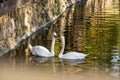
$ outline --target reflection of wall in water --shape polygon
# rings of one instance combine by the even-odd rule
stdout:
[[[84,48],[84,28],[83,21],[84,11],[84,7],[85,3],[84,5],[81,1],[81,3],[76,4],[78,5],[73,5],[72,7],[68,9],[61,19],[61,22],[60,27],[61,25],[60,30],[60,34],[63,34],[64,33],[66,41],[66,47],[65,49],[69,51],[69,50],[76,51],[82,51],[84,50],[83,46]]]
[[[119,9],[116,7],[113,8],[114,11],[111,10],[111,7],[115,6],[119,6],[114,4],[116,4],[116,2],[113,2],[115,0],[93,0],[93,1],[92,4],[94,1],[94,8],[93,5],[88,5],[90,2],[87,3],[85,10],[86,11],[85,14],[85,19],[84,23],[85,21],[86,31],[86,49],[88,52],[88,53],[98,57],[103,58],[107,57],[108,60],[108,58],[111,54],[110,53],[111,49],[113,49],[112,45],[113,46],[117,46],[118,41],[117,37],[118,39],[118,29],[117,29],[119,25],[118,24],[119,21],[117,19],[118,13],[114,12],[115,11]],[[109,3],[109,6],[105,6],[107,1],[109,1],[113,3]],[[102,2],[102,4],[99,2],[99,3],[96,1],[100,1]],[[93,10],[89,8],[93,8],[95,10],[91,11]],[[116,0],[117,2],[119,1],[117,0]],[[91,1],[92,1],[92,0],[88,0]]]
[[[103,9],[111,9],[111,12],[114,12],[114,8],[118,6],[113,6],[119,3],[119,0],[88,0],[86,6],[87,11],[86,14],[91,13],[101,12]],[[119,6],[118,7],[119,9]]]

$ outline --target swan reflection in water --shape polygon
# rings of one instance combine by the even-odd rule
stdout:
[[[120,77],[120,64],[113,64],[112,68],[113,70],[111,74],[112,76],[116,77]]]
[[[86,60],[82,59],[59,59],[60,62],[65,62],[69,64],[70,65],[79,65],[80,64],[87,63]]]
[[[34,56],[30,57],[30,60],[35,61],[41,63],[45,62],[50,58],[48,57],[41,57],[37,56]]]
[[[54,61],[54,57],[45,57],[35,56],[31,56],[30,59],[32,61],[34,61],[38,63],[44,63],[48,61],[50,61],[52,65],[53,72],[56,72]]]
[[[62,71],[61,75],[62,75],[61,79],[65,80],[69,80],[67,79],[71,80],[71,77],[67,75],[70,75],[71,73],[70,74],[68,69],[74,70],[71,72],[74,72],[76,70],[81,70],[83,68],[79,67],[75,67],[75,66],[84,64],[85,63],[87,62],[83,59],[63,59],[59,58],[59,60],[61,67],[61,71]]]

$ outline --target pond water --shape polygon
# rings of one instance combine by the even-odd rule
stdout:
[[[56,21],[52,24],[46,27],[41,29],[20,45],[17,49],[13,50],[6,54],[0,57],[0,63],[1,61],[0,68],[0,80],[31,80],[41,80],[39,79],[46,80],[96,80],[119,80],[120,78],[120,61],[118,60],[113,60],[116,56],[119,57],[120,45],[120,35],[119,37],[120,31],[120,0],[101,0],[100,2],[96,0],[81,0],[81,2],[80,2],[75,5],[74,5],[67,9],[65,13]],[[51,42],[52,36],[51,36],[53,32],[56,32],[58,36],[57,37],[55,45],[55,57],[53,58],[45,58],[32,56],[28,48],[28,44],[30,43],[34,46],[35,45],[41,45],[46,47],[50,49]],[[60,37],[60,36],[64,34],[66,43],[65,44],[65,51],[64,53],[71,51],[84,52],[82,53],[89,54],[86,58],[86,60],[59,60],[57,56],[58,55],[61,48],[62,47]]]

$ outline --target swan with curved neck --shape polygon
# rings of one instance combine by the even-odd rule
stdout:
[[[63,54],[65,46],[65,40],[64,36],[61,36],[62,46],[62,48],[58,56],[59,58],[66,59],[86,59],[84,58],[88,55],[86,54],[85,54],[77,52],[70,52]]]
[[[58,35],[54,32],[53,34],[51,46],[51,51],[50,51],[46,48],[42,46],[31,46],[29,43],[30,52],[31,50],[32,55],[44,57],[53,57],[55,53],[54,52],[55,39],[55,35],[56,36]]]

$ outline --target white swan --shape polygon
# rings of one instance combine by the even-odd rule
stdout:
[[[32,47],[29,43],[29,48],[32,54],[32,55],[44,57],[53,57],[54,55],[54,49],[55,39],[56,34],[57,35],[54,31],[53,36],[51,46],[51,51],[50,51],[46,48],[42,46],[34,46]]]
[[[88,55],[86,54],[85,54],[77,52],[69,52],[65,54],[63,54],[65,45],[65,40],[64,36],[61,36],[62,44],[62,48],[58,56],[59,58],[64,59],[86,59],[84,58]]]

